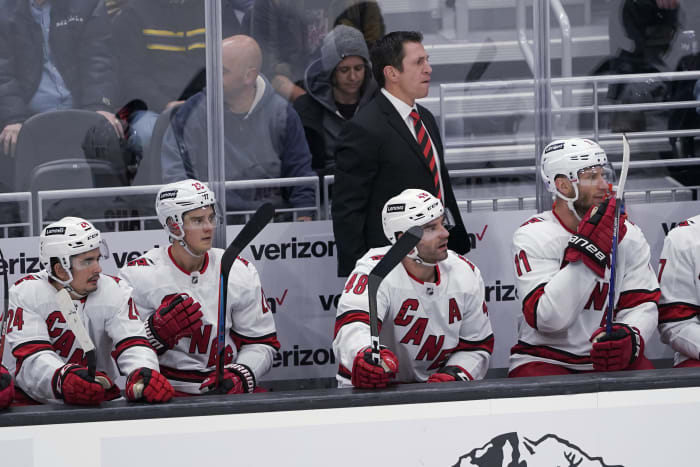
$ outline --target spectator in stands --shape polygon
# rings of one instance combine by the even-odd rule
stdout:
[[[311,165],[311,155],[305,139],[300,119],[290,104],[278,95],[259,71],[262,59],[261,51],[255,40],[247,36],[237,35],[224,40],[222,52],[224,100],[224,143],[226,180],[240,180],[308,176],[314,175]],[[169,182],[193,178],[201,180],[207,177],[207,144],[206,89],[190,98],[178,111],[165,135],[162,152],[162,162],[164,181]],[[265,201],[270,201],[279,206],[287,206],[287,201],[294,207],[312,207],[314,203],[313,190],[309,187],[297,187],[283,191],[281,196],[278,190],[256,190],[238,191],[238,196],[228,193],[227,204],[228,209],[243,210],[254,209]],[[299,220],[311,220],[305,214]]]
[[[620,74],[655,73],[669,70],[665,60],[678,27],[678,2],[673,0],[624,0],[620,12],[621,21],[626,37],[633,44],[630,51],[623,38],[611,40],[611,45],[618,47],[613,56],[607,59],[594,70],[593,74]],[[667,92],[667,84],[661,80],[647,79],[642,82],[614,83],[608,87],[608,99],[623,104],[660,102],[665,99]],[[661,125],[653,125],[654,117],[659,120],[660,115],[646,112],[614,112],[609,125],[613,131],[644,131]],[[615,37],[616,21],[615,12],[611,12],[610,36]]]
[[[118,136],[124,136],[121,124],[112,112],[116,88],[115,76],[110,46],[110,28],[103,1],[99,0],[0,0],[0,72],[0,152],[10,156],[14,154],[17,138],[24,121],[32,115],[52,110],[76,108],[94,110],[106,118]]]
[[[382,89],[370,103],[361,109],[357,115],[343,126],[340,134],[336,156],[336,172],[332,207],[333,225],[338,251],[338,274],[347,277],[357,261],[370,248],[386,245],[387,241],[382,228],[381,209],[387,200],[408,188],[420,188],[440,198],[456,225],[449,236],[449,248],[462,255],[470,249],[469,241],[455,198],[446,164],[439,130],[433,116],[426,108],[416,104],[416,99],[427,97],[432,69],[419,32],[391,32],[375,44],[372,50],[372,67],[375,78]]]
[[[661,297],[659,303],[659,331],[662,341],[672,347],[675,351],[674,367],[700,367],[700,288],[698,284],[700,269],[700,216],[696,216],[677,225],[666,236],[661,254],[658,274],[661,290]]]
[[[377,89],[376,83],[372,75],[368,49],[361,33],[357,29],[343,25],[338,25],[324,38],[321,50],[321,56],[308,67],[305,78],[305,87],[308,92],[294,101],[294,107],[301,118],[312,155],[312,167],[320,174],[332,173],[335,163],[335,149],[342,124],[354,116],[374,95]]]
[[[303,84],[305,69],[320,47],[324,37],[335,25],[342,24],[355,27],[361,31],[367,43],[372,43],[384,35],[384,24],[380,9],[376,1],[348,0],[297,0],[293,1],[277,0],[256,0],[252,10],[250,33],[259,43],[265,57],[263,72],[269,77],[274,88],[284,97],[292,102],[304,93]]]
[[[548,189],[556,196],[552,210],[533,216],[514,232],[512,247],[518,295],[522,301],[522,313],[518,319],[518,342],[511,350],[509,377],[574,374],[583,372],[652,369],[654,365],[645,357],[644,346],[656,330],[658,318],[659,285],[650,264],[650,248],[641,230],[620,216],[611,334],[606,333],[606,314],[610,284],[608,264],[611,253],[615,207],[614,194],[608,191],[614,175],[603,149],[592,140],[574,138],[551,142],[544,150],[542,157],[542,175]]]
[[[166,108],[180,103],[203,89],[205,82],[205,14],[204,3],[200,0],[185,0],[174,2],[170,0],[128,1],[114,18],[114,47],[118,61],[119,81],[121,88],[121,105],[138,98],[145,103],[145,107],[123,115],[128,125],[127,135],[130,148],[140,160],[144,150],[148,148],[157,117]],[[224,37],[238,33],[241,25],[233,11],[235,0],[223,0],[222,5],[223,12],[222,27]]]

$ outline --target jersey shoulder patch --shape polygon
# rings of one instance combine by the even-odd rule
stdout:
[[[131,261],[129,261],[126,265],[127,267],[144,266],[150,266],[154,264],[153,260],[147,257],[143,256]]]

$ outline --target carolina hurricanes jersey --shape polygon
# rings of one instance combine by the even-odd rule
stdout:
[[[411,276],[401,264],[393,269],[380,284],[377,295],[377,309],[380,331],[379,341],[397,356],[399,364],[396,382],[424,382],[444,365],[457,365],[466,370],[473,379],[482,379],[487,371],[494,344],[494,339],[484,300],[484,285],[478,268],[463,257],[449,250],[448,257],[437,265],[437,282],[425,283]],[[338,305],[333,350],[339,358],[339,370],[337,376],[339,387],[350,387],[353,361],[359,351],[370,345],[369,306],[367,287],[368,275],[390,247],[370,249],[357,263],[346,283]]]
[[[592,344],[589,340],[594,332],[605,323],[609,286],[609,282],[602,279],[581,262],[563,265],[564,252],[571,234],[551,210],[532,217],[514,233],[512,248],[519,296],[522,302],[522,313],[518,318],[518,343],[511,349],[510,370],[526,363],[539,361],[551,363],[575,370],[593,370],[590,354]],[[658,319],[657,303],[660,295],[657,279],[650,265],[650,249],[640,229],[628,220],[626,234],[618,246],[615,287],[615,304],[613,320],[637,328],[645,341],[650,339],[657,325]]]
[[[675,360],[676,365],[690,358],[700,359],[700,320],[698,316],[700,312],[700,216],[696,216],[679,224],[669,232],[664,242],[664,246],[660,257],[659,278],[662,292],[659,307],[659,331],[663,342],[668,344],[676,351]]]
[[[16,384],[28,395],[38,402],[60,402],[53,390],[52,379],[56,370],[67,363],[87,364],[87,360],[73,332],[68,326],[56,299],[57,290],[50,284],[46,270],[20,279],[10,289],[6,341],[3,358],[4,365],[15,375]],[[74,300],[77,312],[96,348],[97,370],[105,372],[114,381],[120,373],[125,376],[137,368],[146,367],[159,370],[157,357],[147,340],[144,326],[131,299],[131,287],[120,279],[101,274],[98,283],[98,289],[80,300]]]
[[[175,390],[199,395],[199,386],[215,367],[219,297],[220,261],[223,253],[223,249],[212,249],[206,254],[203,268],[198,272],[189,273],[179,268],[172,258],[169,246],[152,249],[141,257],[128,263],[120,272],[120,276],[127,280],[134,288],[133,296],[143,320],[148,319],[158,308],[166,297],[173,294],[186,293],[201,304],[202,326],[192,336],[180,339],[175,346],[159,356],[162,374],[168,378]],[[257,271],[253,264],[239,257],[231,268],[227,288],[227,300],[228,310],[226,314],[225,363],[237,362],[247,365],[258,379],[270,370],[275,351],[279,349],[273,317],[267,306]]]

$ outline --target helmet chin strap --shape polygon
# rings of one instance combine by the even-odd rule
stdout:
[[[418,255],[418,250],[419,249],[415,248],[406,256],[411,259],[418,264],[419,264],[430,267],[434,267],[438,264],[436,263],[431,263],[424,260]]]
[[[577,212],[573,203],[578,200],[579,195],[578,186],[578,182],[571,182],[573,186],[574,190],[574,197],[568,197],[566,196],[558,190],[556,190],[556,195],[565,201],[569,210],[573,213],[577,220],[580,222],[582,219]]]
[[[178,241],[185,251],[190,255],[196,258],[203,258],[206,253],[206,252],[199,255],[198,255],[191,251],[189,247],[184,240],[185,239],[178,239]]]
[[[73,281],[73,277],[70,269],[64,269],[68,275],[68,280],[63,280],[51,273],[49,275],[50,278],[55,281],[62,285],[69,293],[74,295],[79,298],[83,298],[87,296],[87,294],[80,294],[69,284]]]

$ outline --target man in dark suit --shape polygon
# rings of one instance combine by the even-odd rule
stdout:
[[[469,239],[458,209],[445,162],[440,134],[433,115],[425,108],[415,103],[416,99],[425,97],[428,93],[432,69],[423,45],[421,32],[391,32],[375,43],[371,53],[373,71],[378,83],[382,88],[380,93],[342,128],[336,158],[336,171],[332,207],[333,224],[338,253],[338,276],[347,276],[352,270],[356,261],[370,248],[389,244],[382,229],[381,210],[386,201],[408,188],[422,189],[441,199],[454,219],[454,228],[451,232],[448,247],[462,255],[470,249]]]

